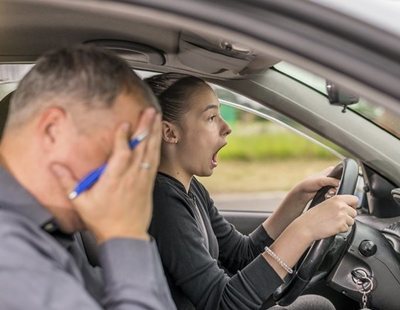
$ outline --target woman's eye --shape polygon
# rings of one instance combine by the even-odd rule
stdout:
[[[215,120],[216,116],[217,115],[213,115],[211,116],[207,119],[211,122]]]

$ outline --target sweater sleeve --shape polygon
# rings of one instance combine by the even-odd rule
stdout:
[[[186,201],[166,184],[156,183],[154,194],[154,213],[150,231],[156,240],[164,267],[174,283],[187,296],[197,309],[215,310],[220,309],[259,309],[262,304],[275,290],[283,282],[262,256],[256,257],[253,261],[231,278],[218,266],[218,262],[212,258],[204,244],[203,236],[190,212]]]

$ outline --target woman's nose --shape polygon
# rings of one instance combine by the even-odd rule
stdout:
[[[221,119],[222,121],[222,129],[221,131],[223,136],[228,136],[232,131],[229,125],[225,120]]]

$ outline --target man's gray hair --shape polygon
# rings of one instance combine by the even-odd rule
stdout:
[[[146,105],[151,105],[160,110],[155,97],[144,82],[131,70],[126,62],[112,53],[92,45],[78,45],[50,51],[40,57],[35,66],[31,70],[21,81],[11,100],[7,125],[20,124],[25,122],[42,109],[52,103],[61,103],[67,110],[70,105],[82,104],[90,108],[108,108],[112,106],[117,96],[125,92],[131,94]]]

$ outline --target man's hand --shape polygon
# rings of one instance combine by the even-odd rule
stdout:
[[[155,109],[145,109],[133,137],[148,131],[148,136],[133,150],[129,149],[128,141],[130,137],[130,127],[128,123],[122,124],[117,130],[112,154],[107,164],[107,168],[96,184],[90,189],[84,192],[72,201],[73,206],[89,230],[93,232],[99,243],[112,238],[121,237],[148,239],[147,231],[152,215],[152,193],[160,156],[161,130],[161,115],[156,115]],[[74,188],[78,181],[72,177],[71,173],[65,166],[54,165],[53,170],[65,191],[66,195]]]

